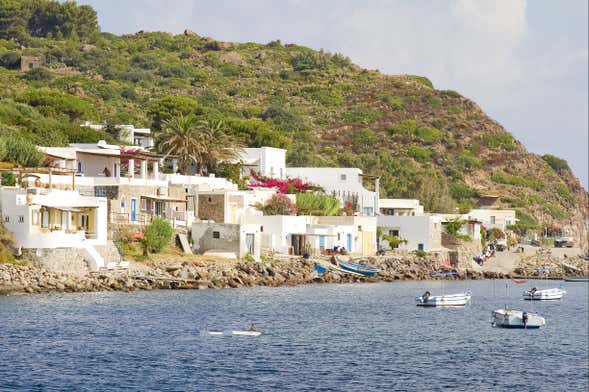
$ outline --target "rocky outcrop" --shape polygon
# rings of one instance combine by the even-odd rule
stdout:
[[[381,266],[382,272],[378,278],[366,278],[334,272],[318,275],[313,267],[314,262],[300,258],[291,258],[274,262],[212,261],[174,259],[170,260],[153,260],[146,263],[133,263],[129,270],[102,271],[81,276],[69,275],[51,272],[38,267],[8,264],[0,264],[0,294],[17,293],[116,291],[150,290],[157,289],[190,289],[233,288],[257,286],[291,286],[312,283],[342,283],[432,279],[431,273],[453,270],[435,260],[413,256],[389,256],[370,258],[363,260],[373,265]],[[452,279],[502,278],[507,275],[495,273],[483,273],[461,268]]]

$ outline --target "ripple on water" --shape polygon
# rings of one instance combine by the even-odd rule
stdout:
[[[505,281],[450,281],[442,287],[440,282],[405,282],[346,285],[312,285],[296,287],[198,291],[164,291],[125,293],[52,294],[0,298],[0,390],[175,390],[320,391],[445,390],[587,390],[589,374],[587,284],[566,284],[568,295],[563,301],[544,303],[526,303],[520,299],[521,287],[505,288]],[[506,305],[540,312],[547,318],[547,327],[538,331],[503,330],[491,327],[490,311]],[[422,309],[414,305],[414,297],[424,291],[461,291],[469,288],[473,291],[473,305],[462,309]],[[257,338],[207,335],[207,329],[241,329],[248,326],[252,321],[265,333]]]

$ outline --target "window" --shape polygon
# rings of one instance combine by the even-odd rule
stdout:
[[[96,188],[95,191],[95,197],[105,197],[107,196],[105,188]]]
[[[418,245],[418,249],[419,251],[423,251],[424,249],[424,245],[423,243],[419,243]]]
[[[4,222],[7,223],[11,222],[10,221],[10,220],[9,216],[5,216],[4,218]]]
[[[82,173],[83,172],[82,168],[83,169],[82,163],[81,162],[77,162],[77,171],[78,173]]]
[[[142,211],[146,211],[147,209],[147,200],[145,199],[141,199],[140,202],[140,210]]]
[[[44,228],[48,228],[49,226],[49,211],[46,210],[42,212],[42,227]]]
[[[496,219],[495,216],[490,216],[490,222],[491,224],[495,224],[496,223]]]
[[[260,226],[260,232],[263,232],[264,230],[264,226]]]
[[[24,217],[25,216],[22,215],[18,216],[18,223],[24,223]]]
[[[212,197],[209,196],[208,198],[208,202],[211,203],[212,201]]]
[[[220,239],[220,232],[218,231],[213,231],[213,239]]]
[[[347,179],[347,175],[345,174],[340,174],[340,180],[342,181],[346,181]]]

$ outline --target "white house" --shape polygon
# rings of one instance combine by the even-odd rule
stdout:
[[[433,251],[442,249],[442,219],[436,216],[420,215],[413,216],[395,215],[382,215],[377,217],[378,227],[382,229],[383,234],[387,234],[392,236],[396,236],[408,242],[399,245],[399,249],[416,250]]]
[[[361,169],[355,168],[295,168],[289,167],[285,169],[287,177],[294,178],[299,178],[306,182],[319,186],[324,189],[326,193],[334,196],[339,199],[343,206],[349,203],[355,211],[362,215],[369,216],[375,215],[379,210],[379,177],[364,175]],[[374,187],[375,191],[369,191],[364,186],[362,181],[366,179],[374,181]]]
[[[192,235],[194,251],[201,254],[207,253],[220,255],[231,258],[245,258],[248,254],[258,262],[260,258],[260,238],[259,225],[253,224],[235,224],[204,222],[192,224],[191,236]]]
[[[509,226],[517,223],[516,214],[515,210],[508,209],[504,210],[494,209],[474,209],[463,215],[463,219],[480,221],[486,229],[497,228],[503,231]]]
[[[49,190],[36,188],[26,189],[11,187],[1,187],[0,192],[0,209],[4,225],[13,234],[15,242],[23,251],[30,250],[36,251],[50,249],[74,248],[83,250],[90,261],[90,269],[95,270],[105,266],[105,261],[93,246],[107,246],[107,199],[102,197],[90,197],[82,196],[76,191]]]
[[[286,169],[286,150],[278,148],[268,147],[262,147],[258,148],[244,148],[239,157],[239,161],[241,161],[243,166],[243,175],[250,176],[254,173],[267,177],[279,179],[284,179],[286,175],[285,167]]]
[[[151,130],[148,128],[136,128],[132,125],[128,124],[114,125],[114,127],[118,132],[118,139],[127,143],[142,147],[148,150],[154,146],[154,140],[151,135]],[[105,130],[107,124],[93,124],[86,120],[81,126],[90,128],[96,130]]]
[[[345,248],[351,255],[362,256],[370,256],[375,254],[376,248],[376,217],[350,216],[258,216],[246,215],[245,220],[248,224],[258,224],[261,238],[261,248],[266,251],[294,255],[300,255],[308,251],[314,254],[321,254],[336,246]]]
[[[417,199],[379,199],[379,209],[381,215],[394,216],[392,215],[401,216],[418,216],[424,214],[424,208]]]
[[[148,150],[154,147],[154,140],[151,134],[150,128],[136,128],[132,125],[118,125],[115,127],[119,130],[118,136],[119,140],[123,141],[127,143],[142,147]]]

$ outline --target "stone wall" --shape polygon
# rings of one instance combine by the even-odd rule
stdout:
[[[202,220],[211,220],[215,222],[222,223],[224,222],[224,209],[225,195],[221,194],[220,195],[210,194],[202,194],[198,196],[198,218]]]
[[[90,272],[89,265],[90,260],[88,260],[84,250],[75,248],[57,248],[53,249],[22,249],[22,258],[29,261],[34,266],[55,273],[66,274],[80,276],[85,275]]]

